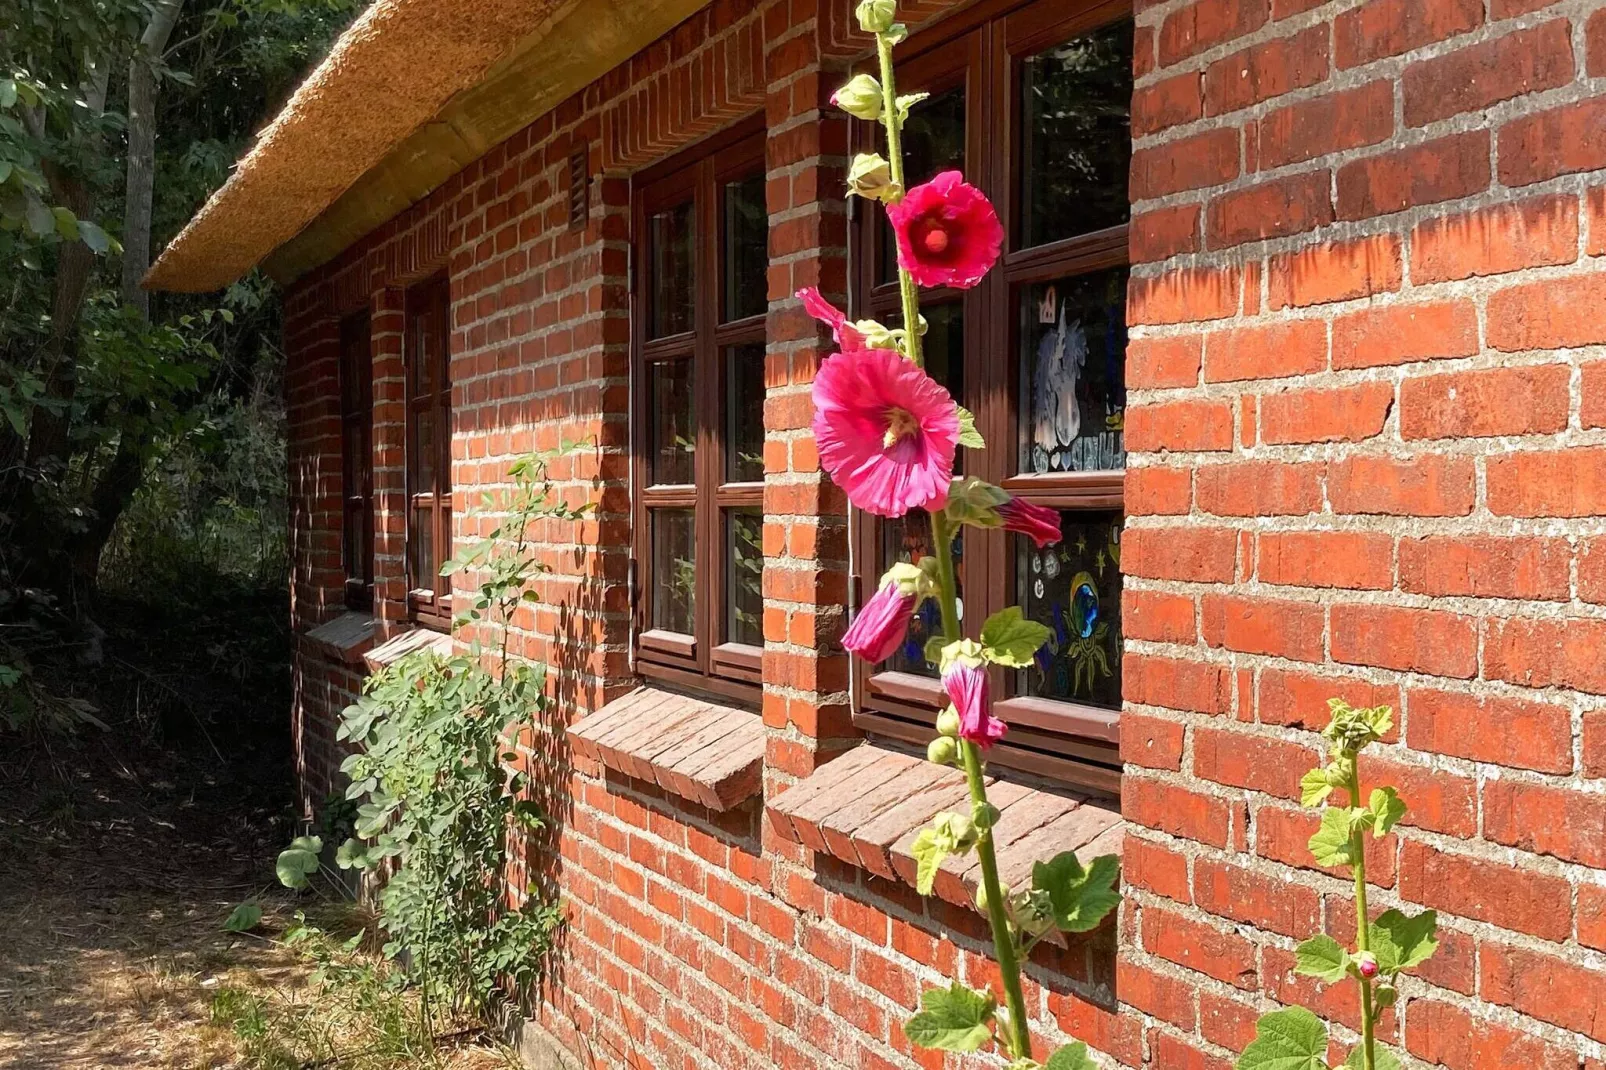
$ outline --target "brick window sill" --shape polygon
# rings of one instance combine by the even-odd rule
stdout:
[[[409,654],[424,650],[430,650],[442,656],[450,656],[453,651],[453,643],[450,635],[423,628],[416,628],[395,636],[369,651],[364,659],[370,672],[377,673]]]
[[[302,635],[301,642],[305,647],[325,658],[353,665],[361,665],[372,647],[376,632],[376,619],[368,612],[349,611]]]
[[[607,768],[659,786],[681,797],[721,812],[732,809],[761,792],[765,736],[760,716],[755,712],[653,687],[642,687],[595,712],[568,728],[568,739],[575,752]]]
[[[916,862],[910,851],[916,835],[938,811],[968,811],[968,792],[962,771],[866,744],[829,763],[769,803],[767,812],[780,835],[877,875],[915,886]],[[1029,882],[1032,864],[1070,850],[1085,864],[1100,855],[1121,853],[1125,824],[1111,801],[1045,791],[989,776],[989,800],[1002,811],[995,835],[1001,879],[1007,886],[1020,887]],[[957,906],[973,909],[980,876],[974,855],[946,860],[939,872],[931,894]]]

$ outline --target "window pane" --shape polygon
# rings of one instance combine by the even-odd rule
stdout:
[[[437,435],[437,414],[431,407],[413,412],[413,441],[411,455],[413,466],[413,479],[411,489],[414,493],[434,491],[435,469],[439,446]]]
[[[762,342],[726,348],[727,372],[725,481],[730,482],[758,482],[764,479],[764,450],[765,348]]]
[[[689,358],[652,364],[648,370],[649,441],[652,447],[649,483],[656,485],[685,485],[694,483],[693,466],[695,450],[695,435],[692,362]]]
[[[768,217],[765,195],[765,177],[761,174],[736,182],[726,183],[724,190],[724,244],[723,269],[725,280],[723,308],[723,320],[727,322],[765,313],[768,307],[767,290],[768,253],[767,248]]]
[[[434,544],[433,507],[427,504],[413,506],[408,541],[410,556],[411,583],[415,589],[434,589],[436,582],[435,574],[437,569]]]
[[[690,509],[658,509],[651,512],[650,527],[652,547],[652,628],[691,635],[694,631],[695,589],[695,534],[694,511]]]
[[[726,594],[727,606],[724,636],[726,642],[762,646],[764,642],[762,623],[763,604],[762,585],[764,558],[762,547],[762,510],[758,508],[727,509],[725,517],[726,541]]]
[[[895,561],[918,563],[933,552],[929,514],[915,509],[901,518],[881,521],[881,567],[883,571]],[[903,646],[881,666],[884,671],[898,671],[936,677],[937,669],[926,663],[924,651],[928,638],[941,632],[940,607],[935,599],[927,599],[912,618]],[[961,578],[964,547],[964,529],[960,529],[953,542],[956,575]],[[962,582],[960,578],[960,617],[964,616]],[[878,582],[881,576],[878,572],[871,582]]]
[[[945,170],[964,170],[966,157],[965,90],[960,86],[934,95],[915,107],[903,128],[902,145],[905,161],[905,179],[910,186],[919,185]],[[881,282],[887,282],[896,279],[896,247],[892,229],[883,221],[878,224],[882,235]]]
[[[1119,561],[1122,517],[1118,512],[1062,512],[1062,542],[1039,551],[1027,538],[1014,537],[1017,596],[1027,616],[1047,626],[1052,633],[1049,644],[1038,653],[1035,666],[1020,673],[1025,693],[1119,710],[1121,703],[1121,663],[1123,642],[1120,621],[1121,581]]]
[[[1039,245],[1123,223],[1129,217],[1130,103],[1132,92],[1132,24],[1124,20],[1024,61],[1021,72],[1022,130],[1020,194],[1021,200],[1021,248]]]
[[[694,324],[695,265],[694,246],[694,204],[690,201],[655,214],[649,218],[650,270],[648,285],[650,297],[649,336],[658,338],[690,331]]]
[[[1121,268],[1020,288],[1021,433],[1019,460],[1021,471],[1034,473],[1109,470],[1125,468],[1123,430],[1126,399],[1124,381],[1126,268]]]
[[[344,510],[343,539],[343,564],[347,581],[359,581],[365,584],[372,584],[372,555],[369,549],[371,519],[365,502],[349,502]]]
[[[928,323],[928,330],[922,341],[922,353],[925,369],[930,376],[945,387],[959,404],[965,404],[963,364],[964,344],[964,325],[963,306],[959,301],[938,305],[924,305],[921,310]],[[962,472],[965,450],[959,450],[955,458],[955,472]]]

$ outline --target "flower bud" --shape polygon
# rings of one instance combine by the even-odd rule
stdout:
[[[857,75],[834,92],[831,98],[832,103],[845,112],[857,118],[869,121],[879,120],[883,111],[884,100],[882,86],[875,77],[866,72]]]
[[[987,802],[973,807],[973,821],[979,829],[985,830],[993,828],[1001,815],[1000,810]]]
[[[1379,971],[1379,965],[1375,956],[1370,952],[1363,951],[1356,955],[1356,966],[1362,977],[1369,979],[1376,976]]]
[[[960,733],[960,718],[955,708],[949,704],[939,716],[936,723],[937,730],[942,737],[956,738]]]
[[[950,766],[955,764],[958,752],[956,740],[950,736],[942,735],[931,741],[928,746],[927,755],[927,760],[938,765]]]
[[[896,16],[896,0],[861,0],[856,10],[857,18],[861,28],[868,33],[884,33],[893,26]]]
[[[850,195],[856,195],[875,200],[889,200],[902,190],[892,179],[890,165],[882,155],[861,153],[855,157],[848,174],[848,186]]]

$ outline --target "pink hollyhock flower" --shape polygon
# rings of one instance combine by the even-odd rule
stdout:
[[[842,638],[842,645],[848,651],[872,663],[878,663],[893,655],[904,640],[909,621],[919,597],[914,593],[903,593],[899,582],[887,580],[860,610]]]
[[[1005,530],[1024,535],[1032,539],[1039,549],[1061,541],[1060,514],[1053,509],[1025,501],[1014,496],[996,509]]]
[[[814,415],[812,424],[822,465],[855,506],[883,517],[898,517],[915,508],[940,509],[947,501],[960,429],[956,405],[947,391],[912,363],[893,350],[846,351],[828,357],[817,372],[813,387]]]
[[[988,675],[983,665],[969,663],[968,659],[956,659],[943,671],[942,682],[948,697],[953,704],[960,720],[960,737],[987,749],[1005,735],[1008,726],[990,713]]]
[[[910,189],[901,200],[888,206],[887,213],[896,233],[899,265],[908,271],[918,285],[929,287],[951,286],[963,289],[973,288],[998,261],[1005,233],[996,211],[981,191],[964,182],[959,171],[946,171],[925,184]]]
[[[806,311],[814,318],[830,327],[838,347],[845,353],[865,349],[864,337],[847,319],[846,314],[827,301],[817,288],[809,287],[798,291],[795,296],[802,301]]]

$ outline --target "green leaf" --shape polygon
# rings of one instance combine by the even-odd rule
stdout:
[[[931,824],[920,831],[911,847],[911,852],[917,862],[917,890],[922,896],[930,895],[937,872],[945,859],[973,841],[973,831],[968,818],[948,812],[936,814]]]
[[[64,240],[75,241],[79,236],[79,223],[77,217],[68,209],[64,207],[55,207],[52,211],[54,222],[54,229]]]
[[[26,209],[26,217],[29,228],[34,235],[41,237],[54,233],[56,224],[55,216],[50,208],[36,198],[30,196]]]
[[[1051,633],[1045,625],[1026,619],[1020,606],[1011,606],[992,615],[983,625],[981,636],[984,657],[991,662],[1013,668],[1025,668],[1031,666],[1035,653],[1049,641]]]
[[[15,80],[11,79],[0,80],[0,110],[9,109],[15,104],[18,98],[18,89]]]
[[[907,120],[914,106],[931,96],[926,91],[912,94],[898,96],[895,102],[900,122]]]
[[[110,250],[112,244],[111,240],[104,230],[96,224],[86,220],[80,220],[77,224],[78,237],[82,240],[87,247],[97,254],[104,254]]]
[[[1353,865],[1355,861],[1351,836],[1353,811],[1346,807],[1327,807],[1322,814],[1321,828],[1310,838],[1308,847],[1317,864],[1324,867],[1347,865]]]
[[[922,1010],[913,1015],[903,1026],[906,1037],[920,1048],[959,1052],[975,1052],[992,1039],[991,1024],[997,1004],[991,995],[969,989],[956,981],[947,989],[928,989],[921,997]]]
[[[1372,814],[1374,835],[1378,838],[1385,836],[1398,822],[1407,810],[1407,806],[1392,786],[1372,790],[1370,796],[1368,810]]]
[[[1061,1048],[1052,1055],[1043,1070],[1097,1070],[1097,1066],[1089,1055],[1087,1045],[1080,1041]]]
[[[317,836],[302,836],[293,840],[290,846],[279,854],[276,863],[276,872],[279,880],[286,888],[299,889],[307,887],[309,877],[319,869],[319,859],[322,849],[322,839]]]
[[[1093,930],[1121,901],[1114,887],[1119,876],[1119,859],[1114,855],[1100,856],[1085,871],[1074,853],[1066,850],[1048,861],[1034,863],[1032,879],[1034,889],[1046,893],[1054,923],[1061,931],[1079,933]]]
[[[1313,807],[1320,805],[1333,791],[1334,787],[1325,769],[1316,769],[1308,772],[1301,778],[1301,802],[1304,807]]]
[[[336,851],[336,865],[342,869],[367,868],[371,863],[366,847],[361,841],[354,838],[347,838]]]
[[[1296,948],[1296,972],[1302,975],[1314,977],[1329,983],[1334,983],[1345,978],[1350,962],[1350,956],[1347,950],[1329,935],[1319,935],[1305,941]]]
[[[1264,1015],[1256,1024],[1256,1039],[1246,1047],[1235,1066],[1236,1070],[1327,1070],[1325,1059],[1328,1040],[1326,1027],[1316,1016],[1307,1010],[1297,1007]]]
[[[1400,1070],[1401,1065],[1397,1057],[1387,1048],[1379,1044],[1374,1044],[1373,1054],[1374,1058],[1373,1063],[1374,1070]],[[1363,1070],[1365,1065],[1363,1048],[1358,1045],[1349,1055],[1338,1070]]]
[[[960,424],[960,429],[958,445],[969,448],[980,449],[985,448],[985,440],[976,428],[974,414],[962,406],[957,407]]]
[[[249,932],[260,924],[263,914],[261,906],[251,902],[243,902],[235,907],[224,923],[224,931],[239,933]]]
[[[1427,910],[1411,918],[1396,909],[1390,909],[1378,917],[1369,927],[1371,948],[1379,963],[1380,972],[1385,975],[1392,975],[1419,965],[1433,955],[1439,945],[1436,939],[1436,911]]]

